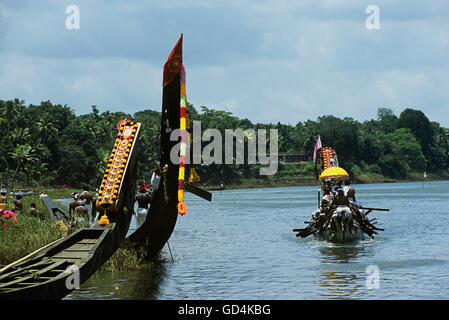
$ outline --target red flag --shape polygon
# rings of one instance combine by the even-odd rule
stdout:
[[[317,151],[321,148],[322,148],[321,140],[319,134],[318,137],[314,150],[313,158],[313,162],[316,162],[317,158],[316,159]]]
[[[181,71],[182,65],[182,44],[183,36],[182,33],[177,43],[170,54],[167,61],[164,65],[163,74],[163,86],[165,86],[172,81],[175,76]]]

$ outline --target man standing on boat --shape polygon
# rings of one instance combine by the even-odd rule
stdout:
[[[158,161],[157,164],[155,171],[152,176],[151,179],[151,183],[150,181],[153,190],[156,190],[159,186],[159,185],[161,178],[161,172],[160,161]]]
[[[136,220],[137,228],[139,228],[144,222],[146,218],[148,211],[149,205],[151,201],[151,195],[147,190],[143,184],[139,189],[136,195],[136,200],[138,204],[138,206],[136,216]]]

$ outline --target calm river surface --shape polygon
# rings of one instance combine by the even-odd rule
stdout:
[[[370,184],[354,185],[360,202],[367,207],[390,208],[390,212],[373,211],[369,216],[377,217],[385,231],[381,232],[373,239],[368,239],[352,244],[340,245],[314,239],[310,236],[305,239],[297,238],[292,228],[302,228],[317,205],[317,186],[307,186],[215,191],[211,203],[187,193],[186,197],[187,215],[179,216],[175,230],[169,242],[173,259],[167,245],[162,252],[162,260],[158,266],[144,272],[110,273],[95,274],[65,299],[240,299],[272,300],[351,299],[449,299],[449,212],[448,199],[449,181]]]

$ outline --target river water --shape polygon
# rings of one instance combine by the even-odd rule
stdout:
[[[404,183],[364,184],[353,185],[362,205],[369,207],[389,208],[390,212],[373,211],[369,216],[383,223],[378,227],[385,228],[373,239],[369,238],[352,244],[334,244],[309,237],[305,239],[297,238],[292,228],[303,228],[317,204],[317,186],[306,186],[214,191],[211,203],[190,194],[186,194],[187,215],[179,217],[174,233],[162,253],[162,259],[155,267],[143,272],[109,273],[95,274],[65,299],[151,299],[166,300],[179,299],[300,300],[323,299],[449,299],[449,211],[447,195],[449,180]]]

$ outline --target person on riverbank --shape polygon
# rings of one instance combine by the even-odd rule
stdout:
[[[40,218],[38,219],[43,220],[43,218],[40,214],[39,210],[36,208],[36,204],[35,203],[31,203],[30,207],[28,212],[31,217]]]
[[[86,187],[80,195],[79,193],[79,199],[81,200],[85,200],[85,204],[88,205],[92,204],[93,200],[93,196],[89,191],[87,187]]]
[[[91,219],[90,217],[93,216],[92,207],[94,201],[94,197],[89,191],[87,187],[85,187],[83,191],[79,196],[79,199],[83,201],[85,201],[85,206],[87,209],[89,214],[89,219]]]
[[[69,213],[70,214],[74,211],[77,206],[79,206],[80,202],[78,198],[78,193],[72,193],[72,194],[74,198],[68,205]]]
[[[80,227],[84,227],[88,225],[90,223],[89,218],[89,213],[84,200],[78,200],[78,206],[74,209],[74,213],[73,216],[74,220],[72,226],[76,228]]]
[[[2,203],[7,204],[7,190],[3,187],[0,192],[0,203]]]
[[[22,213],[23,211],[23,205],[21,200],[23,196],[23,192],[21,191],[17,193],[16,192],[16,197],[14,201],[13,202],[13,210],[16,214],[18,213]]]
[[[79,201],[79,205],[74,209],[74,212],[79,215],[84,217],[88,217],[88,210],[86,206],[84,201]]]

